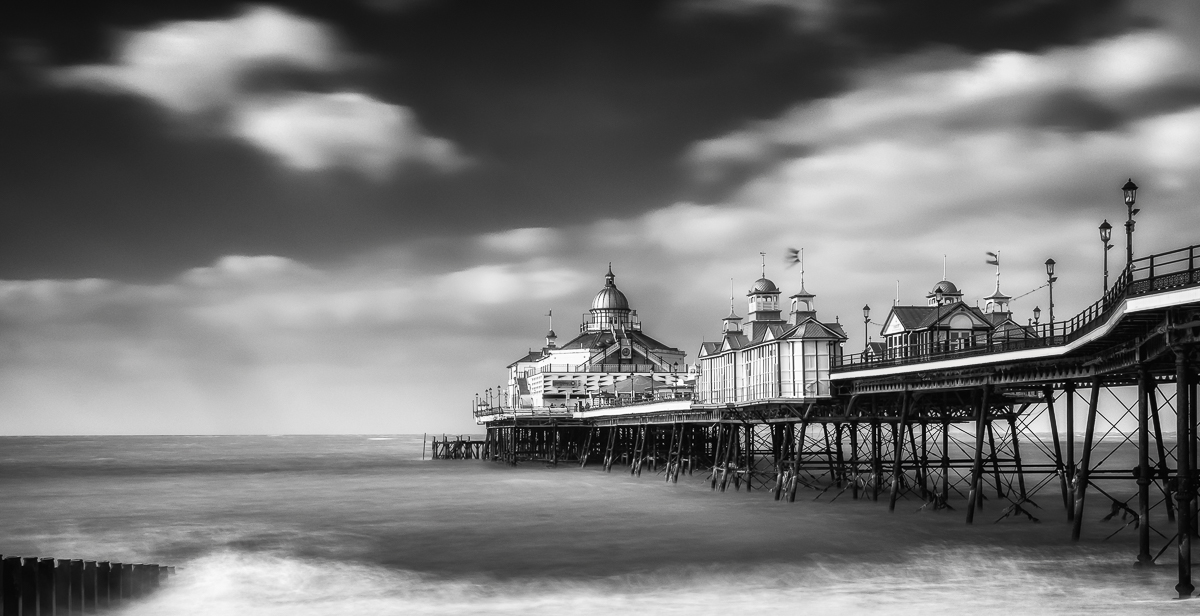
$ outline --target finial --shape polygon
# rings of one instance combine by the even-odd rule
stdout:
[[[766,253],[761,251],[759,252],[762,262],[762,273],[761,278],[765,278],[765,257]]]
[[[945,253],[943,256],[943,272],[942,281],[947,280],[947,256]]]
[[[730,284],[731,290],[730,299],[731,315],[734,311],[734,281],[732,277],[730,279]]]
[[[801,276],[801,292],[806,294],[805,283],[805,277],[804,254],[804,250],[803,246],[800,250],[799,259],[801,270],[800,272]]]

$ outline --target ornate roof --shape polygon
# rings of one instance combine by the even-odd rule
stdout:
[[[591,310],[629,310],[629,304],[626,297],[615,285],[615,276],[612,272],[610,264],[608,272],[605,277],[605,287],[600,290],[595,297],[592,303]]]
[[[930,296],[935,295],[940,291],[944,295],[961,295],[961,293],[958,289],[955,284],[947,280],[942,280],[936,284],[930,292]]]
[[[780,292],[776,285],[770,280],[764,277],[756,280],[748,294],[771,293],[778,293]]]

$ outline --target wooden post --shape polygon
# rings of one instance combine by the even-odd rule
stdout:
[[[70,598],[71,592],[70,561],[65,559],[58,559],[56,563],[54,574],[55,578],[55,609],[57,614],[67,615],[69,611]]]
[[[120,579],[121,583],[120,593],[122,600],[129,599],[133,597],[134,572],[132,564],[120,563],[121,575]]]
[[[88,614],[95,613],[97,608],[97,561],[84,561],[83,566],[82,589],[82,611]]]
[[[1190,519],[1192,515],[1192,451],[1195,437],[1190,416],[1190,369],[1185,348],[1177,346],[1172,348],[1176,357],[1176,376],[1177,440],[1178,476],[1179,489],[1177,494],[1178,504],[1177,530],[1178,536],[1178,582],[1175,587],[1180,598],[1190,597],[1195,589],[1191,580],[1191,541],[1193,528]]]
[[[1154,561],[1150,551],[1150,526],[1149,522],[1150,496],[1149,490],[1151,482],[1149,460],[1149,412],[1148,391],[1150,376],[1144,364],[1138,367],[1138,425],[1137,429],[1138,469],[1136,482],[1138,487],[1139,545],[1137,560],[1139,565],[1150,565]]]
[[[81,614],[83,605],[84,583],[84,564],[82,560],[78,559],[71,559],[69,563],[68,578],[69,576],[69,594],[67,606],[69,614]],[[60,563],[60,567],[64,563]]]
[[[983,473],[983,450],[985,434],[988,426],[987,416],[989,385],[984,385],[979,398],[980,402],[978,406],[974,458],[972,472],[966,523],[973,524],[974,514],[977,507],[981,506],[982,501]]]
[[[1094,439],[1095,423],[1099,398],[1100,378],[1094,376],[1092,385],[1084,438],[1084,445],[1081,458],[1076,488],[1075,505],[1072,534],[1072,540],[1078,541],[1080,537],[1083,514],[1090,471],[1090,456]]]
[[[0,606],[5,616],[11,615],[18,616],[21,599],[21,557],[2,557],[3,570],[0,574],[0,585],[3,595]]]
[[[39,615],[44,616],[54,614],[54,604],[56,587],[55,570],[55,561],[51,558],[42,558],[37,560],[37,600]]]
[[[21,601],[21,616],[38,616],[38,559],[34,557],[27,557],[22,559],[21,574],[21,589],[20,593]]]
[[[111,564],[106,561],[101,561],[96,563],[96,606],[97,610],[107,610],[110,606],[111,570]]]

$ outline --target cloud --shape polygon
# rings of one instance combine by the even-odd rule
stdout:
[[[911,55],[859,72],[856,87],[839,96],[797,105],[776,119],[751,123],[734,132],[696,143],[685,157],[699,178],[711,181],[749,165],[761,169],[800,151],[853,147],[856,143],[919,138],[940,139],[942,135],[1042,127],[1060,130],[1108,129],[1147,114],[1163,113],[1164,108],[1151,102],[1172,93],[1173,105],[1187,107],[1200,101],[1200,93],[1179,97],[1180,91],[1196,91],[1200,84],[1194,49],[1162,31],[1142,31],[1080,47],[1056,48],[1040,54],[1005,51],[975,57],[963,52],[940,50]]]
[[[320,22],[273,7],[253,6],[226,20],[169,22],[143,31],[126,33],[119,43],[115,64],[66,67],[51,74],[58,85],[130,93],[148,99],[187,121],[215,122],[222,132],[243,140],[276,157],[283,165],[302,172],[342,168],[354,170],[371,179],[384,180],[399,168],[417,163],[445,172],[463,169],[466,160],[449,140],[424,134],[412,110],[353,90],[329,92],[263,90],[254,83],[256,75],[269,70],[296,70],[335,77],[353,66],[356,60],[344,48],[336,33]]]
[[[288,166],[302,170],[316,170],[340,167],[359,170],[375,179],[384,179],[399,164],[422,163],[441,171],[456,171],[467,163],[450,141],[424,135],[412,111],[402,106],[387,104],[360,93],[341,92],[337,93],[294,93],[250,102],[241,109],[234,121],[233,133],[276,155]]]

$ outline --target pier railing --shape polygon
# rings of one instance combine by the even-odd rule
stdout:
[[[843,371],[911,364],[1037,348],[1066,345],[1107,323],[1123,300],[1130,297],[1152,294],[1200,285],[1200,271],[1196,268],[1200,261],[1200,244],[1136,259],[1121,272],[1116,281],[1104,296],[1068,320],[1015,327],[995,336],[935,340],[931,342],[908,344],[887,350],[883,355],[845,354],[834,360],[833,371]],[[944,333],[948,336],[948,330],[935,330],[935,336]]]
[[[0,556],[0,616],[64,616],[116,608],[128,601],[149,595],[175,573],[175,567],[152,564],[136,564],[102,561],[10,556]]]

